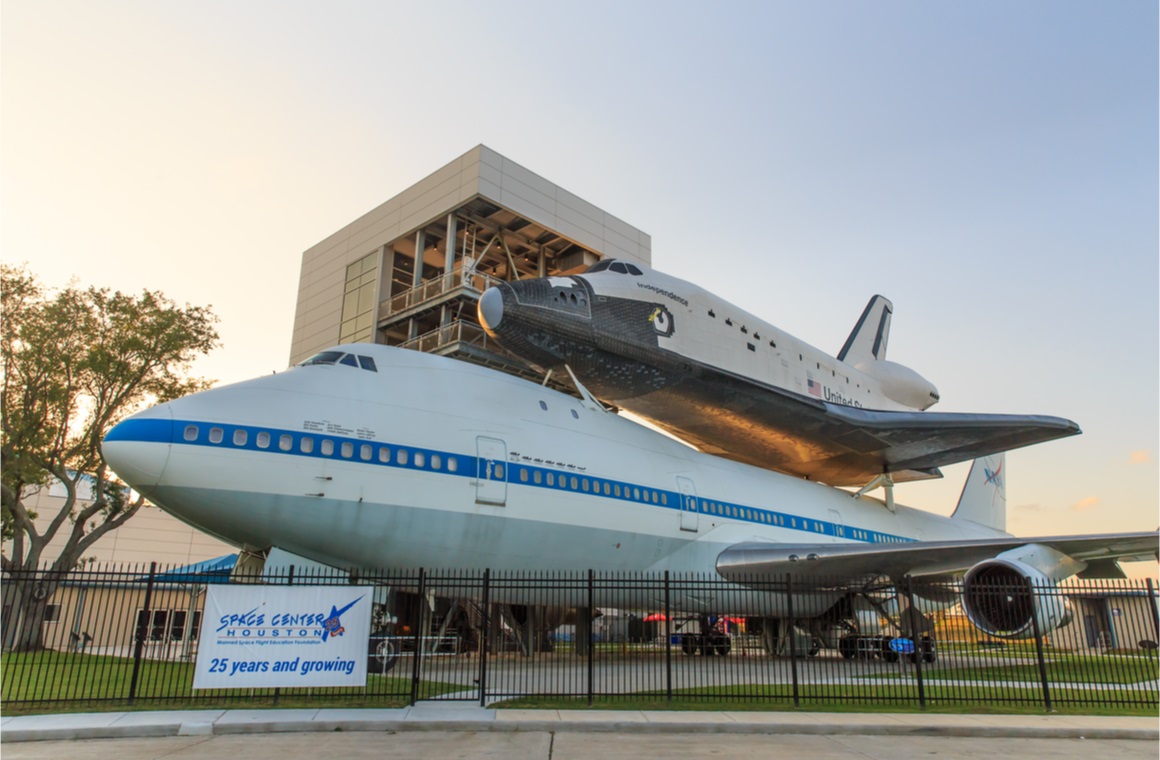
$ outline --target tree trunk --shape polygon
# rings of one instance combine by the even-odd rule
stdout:
[[[29,652],[44,650],[44,623],[49,603],[59,583],[55,580],[49,581],[42,573],[30,573],[26,575],[18,574],[4,585],[4,605],[5,619],[3,639],[5,651]]]

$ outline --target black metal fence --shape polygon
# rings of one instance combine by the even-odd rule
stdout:
[[[840,703],[892,706],[972,705],[1085,705],[1157,707],[1160,690],[1156,642],[1160,639],[1156,589],[1151,581],[1079,581],[1039,588],[994,586],[975,591],[975,604],[965,613],[961,585],[906,579],[901,588],[867,586],[854,595],[844,586],[787,577],[738,585],[716,577],[586,573],[554,573],[315,571],[232,579],[229,571],[151,566],[8,574],[3,581],[2,699],[6,709],[135,704],[196,707],[244,701],[248,704],[402,705],[422,700],[461,700],[484,704],[520,698],[574,698],[577,705],[631,700],[635,705],[711,701],[823,707]],[[368,677],[361,688],[192,689],[207,587],[238,582],[297,586],[356,584],[375,587],[375,613],[367,643]],[[971,619],[1005,633],[1019,637],[987,635]]]

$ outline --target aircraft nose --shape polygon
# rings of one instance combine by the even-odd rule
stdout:
[[[478,314],[480,322],[486,331],[494,337],[502,321],[504,312],[503,294],[499,286],[494,286],[485,291],[480,298],[478,306]]]
[[[123,481],[140,493],[147,496],[157,487],[165,470],[171,447],[173,424],[172,411],[168,404],[162,404],[126,419],[115,426],[108,432],[102,442],[102,453],[106,462]]]

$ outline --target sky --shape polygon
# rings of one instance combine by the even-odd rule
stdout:
[[[697,283],[831,354],[838,351],[869,297],[881,292],[896,306],[888,355],[936,383],[943,399],[935,410],[1048,414],[1075,419],[1085,433],[1008,455],[1008,528],[1020,535],[1146,530],[1160,525],[1159,411],[1158,12],[1155,2],[950,2],[829,0],[825,2],[393,2],[6,0],[0,7],[0,255],[9,263],[25,262],[45,282],[160,290],[180,303],[209,304],[219,316],[223,347],[197,363],[195,373],[229,383],[287,366],[302,251],[481,142],[651,235],[654,267]],[[965,478],[967,465],[957,465],[941,481],[898,486],[898,501],[949,515]]]

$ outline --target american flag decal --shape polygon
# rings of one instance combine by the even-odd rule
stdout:
[[[822,397],[822,388],[821,384],[811,379],[807,379],[807,383],[808,391],[810,394],[820,398]]]

